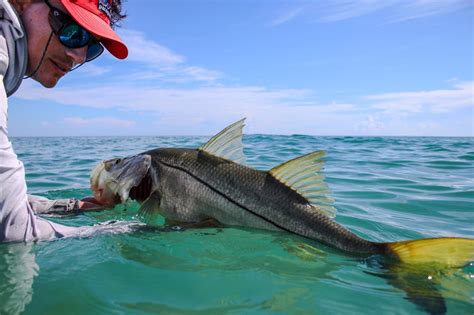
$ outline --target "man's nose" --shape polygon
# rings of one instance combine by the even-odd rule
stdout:
[[[66,48],[66,55],[73,61],[75,65],[84,63],[86,59],[87,52],[88,46],[84,46],[86,47],[76,48]]]

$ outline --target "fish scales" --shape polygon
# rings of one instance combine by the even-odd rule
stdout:
[[[241,225],[274,230],[283,230],[330,244],[337,243],[337,247],[346,251],[361,253],[369,252],[373,253],[378,251],[378,247],[371,243],[360,238],[323,214],[312,209],[305,198],[284,184],[280,182],[267,172],[253,169],[209,154],[203,151],[192,149],[184,149],[166,148],[153,150],[143,153],[152,156],[152,167],[160,173],[158,177],[161,197],[163,201],[161,206],[166,216],[178,221],[201,220],[208,218],[214,218],[223,224],[232,225]]]
[[[125,203],[130,199],[137,200],[141,205],[139,213],[145,217],[159,213],[172,222],[192,227],[206,226],[206,222],[217,221],[224,225],[246,226],[272,230],[281,230],[319,241],[351,254],[366,256],[376,253],[387,259],[380,262],[397,273],[396,277],[387,279],[396,287],[406,291],[408,299],[430,314],[446,314],[446,304],[435,283],[430,283],[415,294],[410,284],[413,278],[427,277],[422,267],[418,273],[418,267],[429,266],[431,271],[433,266],[461,268],[474,260],[474,240],[468,238],[448,237],[378,243],[362,239],[332,220],[335,215],[335,209],[322,173],[324,151],[315,151],[277,165],[269,171],[260,171],[244,166],[245,160],[242,142],[242,129],[245,123],[243,119],[224,129],[198,149],[157,149],[131,156],[103,161],[94,168],[91,174],[91,188],[97,201],[106,207],[112,207],[118,203]]]

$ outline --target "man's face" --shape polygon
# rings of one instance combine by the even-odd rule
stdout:
[[[49,10],[48,5],[41,1],[33,3],[26,7],[21,14],[22,20],[27,32],[28,42],[28,58],[27,75],[31,75],[36,69],[41,62],[39,69],[33,74],[32,78],[40,83],[44,86],[50,88],[55,86],[60,78],[64,75],[75,65],[84,62],[87,50],[87,46],[75,49],[69,48],[61,44],[56,34],[53,34],[44,56],[43,61],[41,59],[46,47],[52,31],[48,18]],[[67,13],[65,8],[60,4],[59,0],[50,0],[51,5]]]

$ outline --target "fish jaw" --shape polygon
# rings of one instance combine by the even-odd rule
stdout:
[[[126,203],[129,198],[130,190],[134,187],[139,185],[148,172],[151,164],[151,156],[143,154],[133,156],[124,158],[119,158],[103,161],[96,166],[91,173],[90,181],[93,194],[95,199],[104,206],[112,207],[119,203]]]
[[[117,194],[117,186],[112,179],[111,174],[105,170],[105,161],[101,161],[94,169],[91,174],[90,180],[91,184],[91,188],[95,200],[102,205],[111,207],[120,202],[116,199],[122,199]]]

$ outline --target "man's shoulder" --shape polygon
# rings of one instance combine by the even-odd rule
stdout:
[[[8,96],[14,93],[18,88],[21,83],[26,70],[28,54],[27,45],[27,40],[25,35],[25,31],[21,23],[21,21],[16,11],[7,0],[0,0],[0,28],[0,75],[3,75],[3,82],[6,93]]]
[[[14,28],[23,32],[22,29],[22,25],[19,17],[16,11],[13,7],[9,2],[8,0],[0,0],[0,23],[8,23]]]

